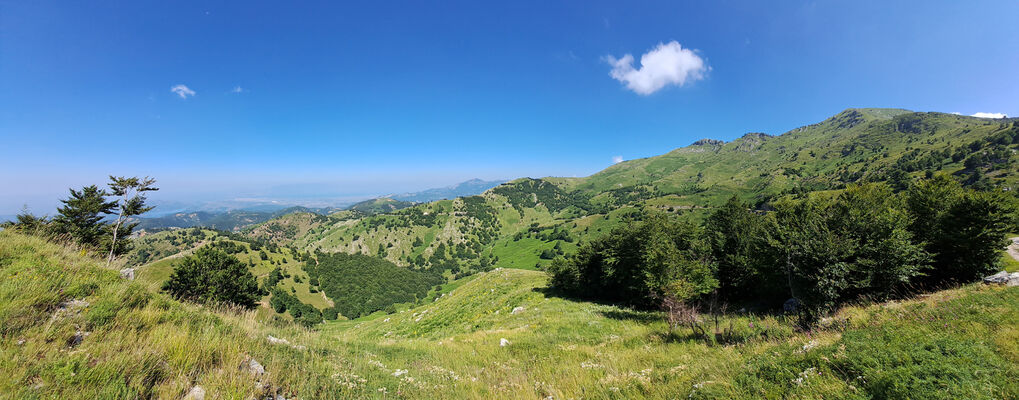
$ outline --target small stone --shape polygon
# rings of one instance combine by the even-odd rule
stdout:
[[[185,395],[184,400],[204,400],[206,393],[204,389],[200,386],[196,385]]]
[[[135,272],[134,268],[125,268],[120,270],[120,277],[123,279],[130,280],[134,280],[135,278]]]
[[[249,358],[246,362],[242,363],[241,368],[243,370],[246,368],[249,372],[256,376],[259,376],[265,374],[265,368],[253,358]]]
[[[505,338],[501,338],[500,341],[500,346],[503,347],[507,346],[511,343]]]
[[[517,314],[526,310],[525,307],[519,306],[512,309],[511,314]]]
[[[291,343],[285,339],[277,338],[271,335],[268,335],[267,338],[268,341],[273,344],[281,344],[288,345]]]
[[[90,335],[90,332],[86,332],[84,331],[78,330],[72,337],[68,339],[67,344],[70,347],[75,347],[81,344],[86,337]]]
[[[24,339],[20,339],[17,341],[17,345],[20,346],[24,345],[26,342],[26,340]]]

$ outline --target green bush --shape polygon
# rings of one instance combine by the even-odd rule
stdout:
[[[260,292],[255,278],[244,264],[234,257],[218,249],[207,247],[197,250],[193,255],[184,258],[176,264],[170,278],[164,283],[162,290],[179,299],[200,303],[231,304],[247,308],[255,308],[260,297]]]

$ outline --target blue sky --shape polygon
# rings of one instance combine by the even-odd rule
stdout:
[[[14,214],[26,203],[38,214],[51,214],[56,198],[65,196],[67,187],[103,182],[107,174],[155,176],[163,188],[154,197],[163,202],[245,198],[345,198],[424,189],[474,178],[492,179],[528,176],[586,176],[612,164],[614,156],[627,159],[657,155],[704,137],[730,140],[752,130],[775,134],[823,119],[848,107],[898,107],[924,111],[1019,114],[1019,3],[1012,1],[822,2],[762,1],[662,2],[478,2],[312,2],[0,1],[0,214]]]

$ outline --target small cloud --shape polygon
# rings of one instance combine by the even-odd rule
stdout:
[[[231,93],[243,93],[244,91],[244,89],[243,88],[239,86],[235,86],[231,91]]]
[[[996,119],[1007,118],[1007,115],[1002,113],[994,113],[978,112],[976,113],[971,115],[971,116],[979,118],[987,118]]]
[[[185,85],[181,84],[171,87],[171,91],[181,97],[179,98],[185,99],[189,96],[195,96],[196,92],[192,90]]]
[[[625,84],[627,88],[641,95],[649,95],[669,85],[683,86],[688,83],[703,79],[710,68],[702,58],[693,50],[684,48],[677,41],[661,44],[641,56],[639,69],[633,68],[634,57],[629,53],[618,59],[612,56],[606,56],[605,60],[613,67],[610,73],[611,77]]]
[[[613,156],[612,159],[613,164],[617,164],[623,162],[624,160],[622,156],[620,156],[616,155],[618,156]]]

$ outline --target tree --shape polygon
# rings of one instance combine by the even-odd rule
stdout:
[[[929,258],[921,245],[915,242],[909,227],[910,219],[890,187],[883,183],[859,185],[851,185],[835,199],[811,197],[801,201],[789,201],[776,204],[776,228],[774,245],[785,255],[784,266],[791,296],[801,302],[802,323],[808,325],[846,301],[865,296],[881,299],[889,297],[916,277],[925,266]]]
[[[25,233],[38,235],[45,234],[49,226],[49,222],[46,217],[38,217],[31,213],[26,205],[16,217],[15,221],[10,221],[0,224],[0,227],[7,229],[16,230]]]
[[[94,185],[84,187],[79,191],[70,188],[70,197],[60,201],[64,205],[58,208],[58,214],[53,220],[56,233],[65,235],[80,246],[96,248],[100,247],[105,228],[102,222],[105,214],[109,214],[117,203],[106,201],[107,192]]]
[[[232,304],[247,308],[255,308],[260,297],[260,291],[255,277],[238,259],[218,249],[207,247],[203,247],[190,256],[184,258],[176,264],[169,279],[164,283],[162,290],[169,293],[176,298],[194,302],[214,304]]]
[[[893,194],[891,187],[881,184],[850,185],[839,197],[834,205],[831,224],[852,247],[851,267],[848,279],[853,292],[847,293],[843,297],[853,297],[859,295],[868,295],[880,300],[886,299],[920,273],[929,261],[930,257],[921,244],[915,241],[912,233],[908,230],[911,220],[902,203],[901,198]]]
[[[117,177],[111,175],[109,186],[111,191],[110,195],[120,197],[114,203],[113,210],[118,216],[112,230],[112,238],[107,262],[107,266],[113,261],[115,254],[121,254],[126,250],[126,246],[118,246],[118,237],[130,235],[136,224],[122,225],[126,219],[149,211],[155,207],[145,205],[146,198],[144,193],[148,191],[155,191],[159,189],[153,186],[156,180],[148,177],[143,178],[133,177]],[[126,225],[126,229],[122,230]]]
[[[551,286],[570,294],[629,304],[640,307],[651,307],[657,305],[666,294],[687,302],[715,289],[718,285],[714,275],[714,264],[710,262],[710,251],[701,238],[696,226],[680,221],[676,217],[660,214],[644,215],[642,220],[615,229],[608,235],[591,241],[581,246],[576,253],[565,259],[557,257],[547,269]]]
[[[1007,234],[1014,225],[1016,208],[1015,199],[1000,191],[978,192],[964,189],[959,183],[945,175],[937,175],[932,179],[917,182],[907,191],[906,206],[913,219],[909,229],[933,256],[933,262],[924,272],[923,282],[933,286],[941,286],[952,283],[972,281],[999,268],[1000,250],[1007,245]]]
[[[706,219],[704,232],[712,251],[713,258],[717,263],[717,274],[720,294],[727,299],[755,299],[762,300],[780,297],[785,290],[779,270],[773,267],[778,261],[772,246],[768,246],[769,228],[772,219],[752,212],[748,204],[733,196],[729,201]]]

